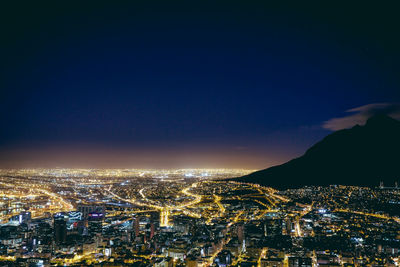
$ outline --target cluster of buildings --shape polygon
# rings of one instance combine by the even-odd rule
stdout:
[[[400,193],[397,188],[388,187],[368,188],[343,186],[309,187],[279,191],[254,185],[220,181],[186,180],[169,181],[153,180],[143,183],[121,180],[71,185],[46,184],[47,191],[39,191],[53,199],[52,209],[58,205],[62,210],[68,208],[65,202],[73,203],[73,209],[55,212],[33,212],[25,205],[5,216],[0,225],[0,266],[50,266],[54,265],[73,266],[244,266],[303,267],[398,266],[400,253]]]

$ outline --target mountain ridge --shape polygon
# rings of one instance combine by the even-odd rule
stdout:
[[[356,125],[349,129],[340,130],[330,134],[309,148],[302,156],[293,159],[283,164],[275,166],[246,175],[235,179],[237,181],[249,182],[274,187],[281,189],[299,187],[307,185],[324,185],[335,184],[369,186],[377,186],[381,180],[388,184],[392,184],[400,178],[400,122],[386,115],[376,115],[369,118],[364,126]]]

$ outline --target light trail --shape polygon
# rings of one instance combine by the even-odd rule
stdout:
[[[35,189],[49,196],[59,200],[61,204],[62,209],[66,211],[68,211],[73,210],[74,206],[70,203],[66,201],[60,196],[54,193],[48,191],[44,189]]]
[[[259,258],[257,262],[257,267],[261,267],[261,262],[264,257],[265,257],[267,250],[267,248],[263,248],[261,253],[260,254]]]
[[[222,217],[225,212],[226,211],[224,207],[221,203],[222,202],[220,202],[222,198],[219,196],[214,194],[213,196],[214,198],[214,203],[219,207],[220,213],[219,211],[219,216]]]
[[[345,209],[337,209],[333,211],[336,212],[351,213],[355,214],[372,217],[388,220],[393,220],[400,224],[400,218],[387,216],[379,214],[369,213],[362,212]]]
[[[177,207],[184,208],[182,207],[187,207],[195,205],[201,202],[202,200],[202,196],[200,195],[194,194],[189,192],[190,189],[193,188],[197,187],[198,183],[193,183],[191,186],[184,188],[181,192],[186,195],[190,197],[194,198],[194,200],[183,204]]]

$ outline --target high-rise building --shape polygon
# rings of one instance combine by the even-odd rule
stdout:
[[[92,212],[88,214],[88,230],[90,235],[94,235],[97,233],[101,234],[102,232],[102,226],[104,217],[104,213],[98,212]]]
[[[239,244],[242,244],[244,240],[244,226],[243,224],[239,224],[237,227],[237,233]]]
[[[154,236],[155,231],[155,227],[154,223],[151,223],[150,228],[150,238],[151,240]]]
[[[140,224],[139,226],[140,221],[140,217],[136,217],[135,220],[135,226],[134,231],[135,229],[135,235],[136,237],[139,236]]]
[[[64,215],[60,214],[56,214],[54,217],[54,227],[53,225],[54,231],[54,241],[58,244],[63,243],[66,241],[67,231],[67,223],[65,218]]]

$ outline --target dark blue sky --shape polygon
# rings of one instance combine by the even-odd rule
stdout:
[[[89,4],[51,3],[46,4],[30,3],[1,7],[1,71],[0,75],[1,97],[0,167],[21,166],[154,167],[189,167],[218,166],[260,168],[281,162],[301,154],[311,145],[330,132],[320,126],[329,119],[342,116],[346,110],[367,104],[399,102],[400,40],[398,30],[400,23],[394,6],[374,6],[363,3],[326,5],[312,3],[281,6],[277,5],[253,3],[188,1],[184,2],[149,2],[145,5],[130,3],[100,4],[94,1]]]

